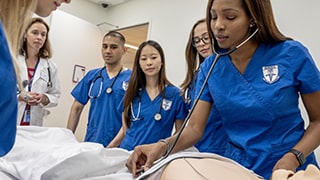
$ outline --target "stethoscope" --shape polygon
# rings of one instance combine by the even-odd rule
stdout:
[[[91,84],[88,92],[88,96],[93,99],[94,99],[98,98],[101,94],[102,90],[102,86],[104,81],[104,77],[102,75],[102,71],[106,69],[105,65],[104,67],[102,67],[99,71],[98,75],[94,78]],[[114,89],[112,89],[115,82],[121,72],[123,68],[121,67],[117,74],[113,80],[110,86],[110,87],[107,88],[106,91],[107,94],[111,94],[113,90]],[[96,95],[91,95],[93,86],[94,86],[95,82],[99,79],[101,78],[101,81],[100,82],[98,94],[95,96]]]
[[[132,102],[130,103],[131,113],[132,118],[130,119],[133,121],[143,120],[145,118],[141,117],[140,118],[141,106],[141,96],[139,93],[138,97],[139,101],[138,99],[138,108],[136,116],[133,110],[133,107]],[[154,118],[156,121],[160,121],[162,118],[161,112],[163,101],[165,97],[165,89],[162,93],[161,91],[161,100],[158,111],[154,116]]]
[[[193,79],[191,83],[186,89],[184,93],[184,101],[188,106],[191,102],[192,89],[193,90],[194,90],[196,85],[196,81],[198,74],[199,69],[194,72],[195,74]]]
[[[184,99],[186,104],[189,105],[191,102],[191,96],[190,87],[189,87],[187,88],[186,89],[184,95]]]
[[[51,78],[51,74],[49,62],[47,60],[48,68],[47,66],[48,78],[47,87],[52,88],[53,86],[53,84]]]
[[[208,80],[211,74],[211,73],[217,62],[221,57],[221,56],[225,56],[229,55],[245,44],[247,42],[259,31],[259,30],[258,26],[255,31],[246,39],[240,43],[236,46],[227,51],[222,53],[218,53],[215,49],[214,45],[213,47],[212,45],[214,54],[216,54],[215,58],[212,63],[209,70],[201,87],[199,92],[198,92],[196,97],[190,110],[182,125],[178,131],[177,130],[176,136],[174,139],[173,143],[168,145],[168,148],[166,154],[159,159],[154,162],[153,165],[157,164],[167,158],[171,153],[180,137],[188,122],[192,113],[202,94]],[[143,169],[139,172],[137,173],[141,174],[144,173],[144,169],[142,168]],[[214,42],[213,39],[212,42]]]
[[[210,76],[212,71],[220,57],[229,55],[245,44],[247,42],[259,31],[259,30],[258,26],[255,31],[246,39],[240,43],[236,46],[227,51],[222,53],[218,53],[213,46],[213,50],[214,54],[216,54],[215,58],[212,63],[208,72],[200,89],[198,93],[197,92],[197,97],[196,97],[190,110],[181,127],[177,133],[176,132],[177,135],[172,144],[169,148],[165,155],[160,159],[157,162],[157,163],[164,159],[168,157],[172,151],[181,135],[185,127],[188,122],[193,111],[200,98],[208,80]]]
[[[53,86],[52,80],[51,78],[51,74],[49,62],[47,60],[47,63],[48,67],[47,65],[48,78],[47,87],[52,88]],[[23,80],[22,83],[22,88],[24,88],[28,86],[28,90],[31,91],[32,81],[33,83],[33,77],[35,76],[32,76],[32,77],[29,82],[28,80]],[[35,70],[34,75],[35,73],[37,68],[40,60],[40,58],[39,58],[35,67]],[[21,93],[21,89],[20,89],[18,84],[17,83],[17,88],[18,88],[17,92],[18,94]]]

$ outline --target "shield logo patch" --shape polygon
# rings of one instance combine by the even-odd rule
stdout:
[[[128,82],[124,81],[123,80],[122,85],[123,90],[125,90],[125,92],[128,88]]]
[[[162,107],[165,111],[166,111],[170,109],[171,109],[172,101],[164,99],[163,98]]]
[[[274,65],[272,66],[264,66],[262,67],[263,75],[263,80],[267,83],[271,84],[275,82],[279,79],[279,75],[278,74],[279,72],[278,65]]]

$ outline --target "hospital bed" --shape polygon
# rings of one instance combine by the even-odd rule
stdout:
[[[78,142],[73,134],[70,130],[64,128],[25,126],[19,126],[17,130],[16,142],[12,150],[5,156],[0,159],[0,179],[3,180],[43,180],[110,180],[133,180],[132,175],[125,166],[126,159],[130,156],[130,152],[119,148],[107,149],[98,143]],[[182,169],[182,173],[190,172],[195,167],[202,171],[205,176],[216,176],[218,174],[224,174],[224,179],[228,179],[227,176],[232,174],[237,176],[239,180],[242,178],[238,175],[242,173],[246,180],[250,177],[253,180],[260,179],[257,175],[231,160],[215,154],[203,153],[186,151],[174,154],[156,164],[150,169],[135,180],[150,179],[162,179],[168,176],[172,176],[173,172],[181,171],[181,167],[185,166],[186,169]],[[210,159],[209,166],[201,166],[193,159]],[[220,171],[213,173],[215,169]],[[177,159],[181,159],[180,163]]]

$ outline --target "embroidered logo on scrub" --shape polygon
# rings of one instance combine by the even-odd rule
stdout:
[[[122,83],[122,87],[125,92],[128,88],[128,82],[124,81]]]
[[[170,109],[172,104],[172,101],[164,99],[163,98],[162,108],[166,111]]]
[[[278,71],[279,73],[278,65],[275,65],[271,66],[264,66],[262,67],[263,75],[263,80],[267,83],[271,84],[277,81],[279,78]]]

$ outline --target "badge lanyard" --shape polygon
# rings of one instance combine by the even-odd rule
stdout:
[[[28,90],[30,93],[32,85],[34,78],[34,77],[36,73],[37,68],[39,63],[39,61],[40,57],[37,62],[35,67],[34,72],[29,82],[28,86]]]
[[[30,114],[31,116],[30,110],[31,108],[29,104],[27,104],[25,108],[23,116],[21,121],[21,125],[29,125],[30,123]],[[34,72],[28,84],[28,92],[31,92],[32,85],[34,78],[34,77],[36,73],[37,68],[40,60],[39,59],[41,58],[39,58],[34,69]]]

